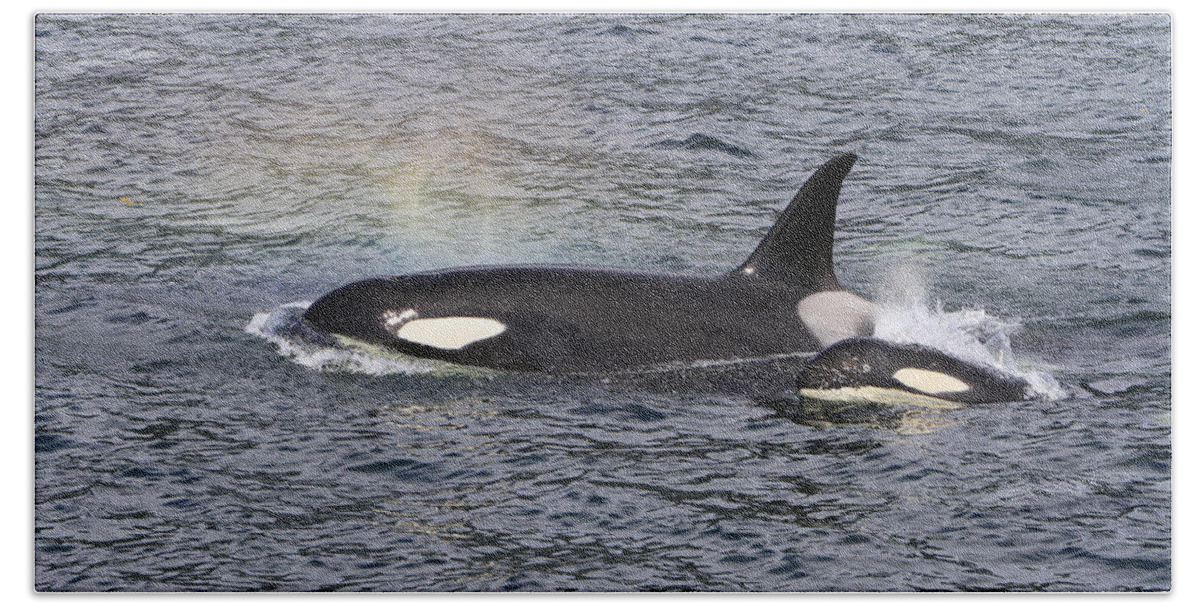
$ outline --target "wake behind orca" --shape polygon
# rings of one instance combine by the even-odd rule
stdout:
[[[504,370],[564,373],[627,371],[702,361],[728,361],[815,352],[830,346],[835,355],[846,350],[845,340],[870,336],[874,330],[874,305],[843,288],[835,276],[832,253],[836,209],[842,183],[858,156],[846,153],[827,162],[813,173],[746,261],[730,272],[712,277],[621,269],[550,266],[470,267],[364,280],[338,288],[317,300],[304,312],[303,321],[320,330],[418,357]],[[944,361],[907,347],[874,340],[870,349],[855,351],[904,369],[918,370]],[[888,377],[889,389],[921,393],[929,381],[967,368],[941,365],[939,372],[931,371],[907,384]],[[981,401],[1011,400],[1015,391],[960,392],[949,391]],[[841,374],[839,389],[879,381],[871,373]],[[960,384],[986,383],[988,370],[971,368],[973,376],[957,379]],[[801,371],[801,389],[814,388],[803,383],[808,371]]]

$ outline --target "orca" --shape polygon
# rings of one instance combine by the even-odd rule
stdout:
[[[800,371],[796,380],[797,388],[802,396],[824,400],[866,402],[903,403],[934,406],[964,404],[978,404],[1023,401],[1031,396],[1030,386],[1025,380],[988,367],[967,362],[926,346],[914,344],[898,344],[875,338],[859,338],[844,339],[817,354]]]
[[[502,370],[559,373],[629,370],[700,361],[724,361],[814,352],[845,338],[872,335],[874,327],[873,305],[841,287],[833,270],[832,253],[836,208],[842,183],[858,156],[846,153],[825,163],[811,175],[747,260],[730,272],[710,277],[623,269],[558,266],[501,266],[460,268],[364,280],[340,287],[313,302],[302,318],[321,331],[383,347],[409,355]]]

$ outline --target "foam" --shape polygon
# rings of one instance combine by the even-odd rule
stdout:
[[[348,372],[379,376],[399,374],[411,375],[432,373],[443,371],[449,365],[390,353],[364,344],[338,340],[336,344],[309,339],[297,327],[310,302],[294,302],[279,306],[274,310],[255,314],[244,329],[247,333],[264,339],[272,344],[281,355],[299,365],[324,372]]]
[[[875,337],[897,343],[913,343],[931,347],[963,360],[993,368],[1024,379],[1030,385],[1031,397],[1052,400],[1065,398],[1068,394],[1049,373],[1038,369],[1038,362],[1016,358],[1009,337],[1022,327],[1020,320],[1010,320],[992,316],[982,309],[965,308],[954,311],[946,311],[941,301],[930,302],[927,287],[928,282],[922,270],[905,264],[889,271],[876,303]]]

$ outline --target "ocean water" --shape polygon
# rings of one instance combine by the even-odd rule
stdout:
[[[1171,588],[1171,21],[1166,15],[42,15],[35,19],[35,587],[44,591],[650,591],[916,591],[920,590],[1161,591]],[[705,363],[644,374],[559,377],[458,368],[363,349],[306,343],[286,330],[307,301],[355,279],[473,264],[564,263],[700,273],[724,273],[744,260],[812,169],[843,151],[861,155],[842,192],[834,259],[843,284],[883,305],[882,336],[924,342],[1022,373],[1039,393],[1025,402],[943,409],[804,401],[790,387],[803,356]]]

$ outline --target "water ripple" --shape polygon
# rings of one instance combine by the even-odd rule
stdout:
[[[41,14],[35,21],[35,585],[45,591],[554,591],[913,591],[917,590],[1162,591],[1171,586],[1171,22],[1163,15],[220,15]],[[835,255],[844,284],[878,299],[901,266],[922,268],[923,306],[941,302],[1012,364],[1053,374],[1063,394],[1005,406],[930,410],[810,401],[790,393],[797,358],[720,362],[642,374],[553,378],[465,370],[337,347],[292,325],[305,302],[353,278],[480,263],[568,263],[716,273],[742,262],[817,163],[846,150],[862,157],[843,187]]]

